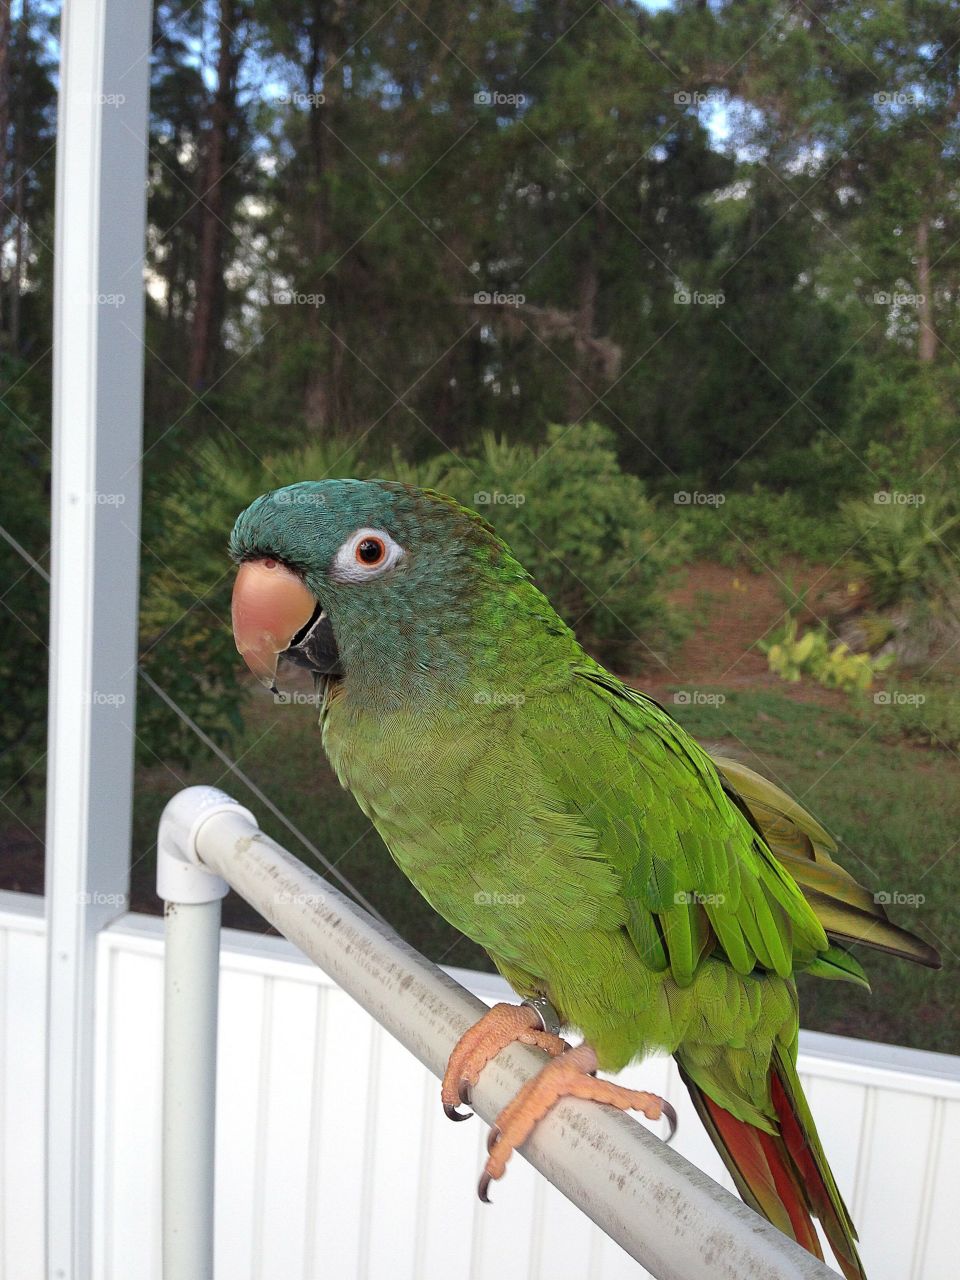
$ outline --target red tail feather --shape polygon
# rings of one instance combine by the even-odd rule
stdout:
[[[781,1132],[774,1136],[738,1119],[706,1095],[681,1068],[681,1072],[696,1107],[745,1202],[821,1260],[823,1255],[813,1218],[819,1218],[846,1280],[866,1280],[856,1248],[852,1225],[825,1161],[807,1112],[810,1133],[805,1132],[805,1120],[792,1102],[790,1086],[781,1079],[776,1062],[770,1074],[771,1099]]]

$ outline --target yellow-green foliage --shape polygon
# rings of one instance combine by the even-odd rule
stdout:
[[[832,645],[825,628],[811,628],[798,638],[797,633],[798,626],[796,618],[790,618],[779,638],[770,642],[762,642],[760,647],[766,652],[770,669],[787,681],[798,682],[803,675],[810,675],[827,688],[838,688],[848,692],[870,689],[875,675],[890,665],[891,657],[872,658],[869,654],[855,653],[842,641]]]

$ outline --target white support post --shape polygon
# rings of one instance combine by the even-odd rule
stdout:
[[[94,999],[96,934],[107,922],[125,910],[129,879],[136,667],[143,347],[143,272],[151,6],[148,0],[65,0],[62,17],[55,237],[52,555],[46,904],[48,917],[47,1148],[47,1275],[54,1280],[91,1280]]]
[[[209,818],[230,809],[253,823],[252,815],[214,788],[194,788],[173,799],[165,810],[158,837],[157,890],[165,905],[162,1202],[162,1280],[213,1280],[215,1115],[216,1111],[216,1066],[221,899],[228,891],[227,882],[201,866],[195,852],[198,831]]]

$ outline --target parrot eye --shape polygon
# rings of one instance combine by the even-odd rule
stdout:
[[[338,549],[331,568],[331,576],[334,580],[346,582],[360,582],[379,575],[394,565],[404,554],[404,549],[386,532],[379,529],[363,528],[358,530]]]
[[[370,536],[358,543],[355,552],[357,561],[368,566],[374,566],[386,557],[386,548],[381,538]]]

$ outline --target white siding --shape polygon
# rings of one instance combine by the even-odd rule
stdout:
[[[45,934],[41,898],[16,895],[23,908],[15,917],[4,913],[0,903],[0,1276],[5,1280],[40,1280],[43,1274],[44,1248],[42,1229],[43,1205],[45,1034],[44,1010],[46,973]]]
[[[516,1159],[486,1208],[474,1195],[486,1134],[478,1120],[455,1127],[440,1112],[437,1082],[323,975],[280,939],[226,931],[223,948],[218,1098],[216,1255],[218,1280],[351,1280],[449,1280],[449,1276],[525,1280],[564,1273],[600,1280],[643,1276],[639,1267],[524,1163]],[[802,1037],[802,1075],[834,1169],[859,1226],[870,1280],[942,1280],[957,1269],[953,1231],[960,1194],[960,1060],[808,1033]],[[162,924],[154,918],[129,917],[101,937],[98,985],[95,1275],[103,1280],[159,1280],[160,1074],[162,1023]],[[43,932],[36,899],[0,894],[0,1277],[4,1280],[42,1280],[42,1210]],[[669,1062],[660,1058],[622,1074],[626,1082],[667,1094],[681,1113],[677,1149],[729,1187],[730,1183]],[[460,972],[459,978],[491,1002],[507,990],[497,978]]]

